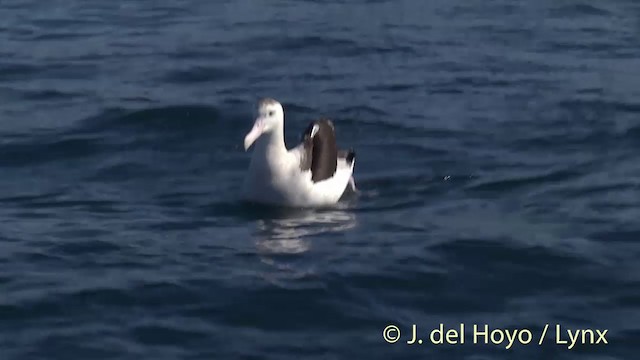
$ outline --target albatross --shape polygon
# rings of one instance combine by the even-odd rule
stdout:
[[[301,137],[300,144],[288,150],[284,141],[284,108],[277,100],[265,98],[258,101],[258,115],[251,129],[244,139],[245,152],[253,145],[253,151],[243,187],[243,196],[246,201],[271,205],[299,207],[314,207],[331,205],[338,202],[348,187],[357,192],[353,175],[355,156],[353,149],[339,150],[336,143],[335,127],[331,120],[324,118],[310,122]]]

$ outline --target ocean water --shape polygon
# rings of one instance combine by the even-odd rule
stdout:
[[[633,0],[515,1],[511,0],[197,1],[1,0],[0,5],[0,359],[636,359],[640,349],[640,17],[640,3]],[[250,160],[241,143],[252,123],[254,103],[265,95],[284,103],[287,144],[293,147],[309,121],[324,115],[335,121],[339,145],[356,150],[355,178],[361,193],[348,195],[332,209],[277,209],[252,206],[239,201],[240,185]],[[422,344],[410,344],[414,323]],[[573,347],[568,334],[582,329],[581,336]],[[449,343],[438,344],[440,323],[444,334]],[[518,334],[511,345],[505,332]]]

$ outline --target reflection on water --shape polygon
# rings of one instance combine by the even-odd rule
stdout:
[[[330,232],[338,232],[353,228],[356,224],[356,219],[353,213],[341,210],[335,210],[302,210],[285,214],[282,217],[258,221],[258,231],[256,235],[256,245],[259,253],[264,255],[289,254],[298,254],[303,253],[309,250],[311,246],[311,236],[323,234]]]
[[[356,219],[355,214],[341,210],[295,210],[274,218],[259,220],[255,239],[256,249],[262,264],[267,266],[260,273],[260,277],[271,284],[281,288],[295,288],[324,286],[315,275],[317,272],[316,265],[323,262],[316,257],[302,257],[297,255],[306,253],[311,249],[313,241],[319,235],[323,235],[323,241],[328,233],[345,231],[356,226]]]

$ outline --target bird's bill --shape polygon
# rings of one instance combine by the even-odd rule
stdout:
[[[246,152],[251,146],[262,134],[264,130],[264,123],[262,119],[263,118],[257,118],[255,121],[253,126],[249,133],[245,136],[244,141],[244,146]]]

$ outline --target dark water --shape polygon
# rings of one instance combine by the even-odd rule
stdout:
[[[584,1],[247,1],[69,1],[1,0],[0,11],[0,359],[635,359],[640,349],[640,160],[640,4],[635,0]],[[259,96],[273,97],[285,103],[287,140],[292,145],[309,120],[325,114],[335,120],[339,142],[357,150],[356,179],[362,193],[327,211],[252,208],[237,201],[248,159],[241,142],[252,121],[252,107]],[[531,331],[531,344],[474,344],[473,325]],[[565,329],[607,329],[607,344],[569,346],[555,343],[555,324]],[[449,329],[465,324],[465,345],[433,345],[427,335],[442,322]],[[392,345],[383,341],[382,330],[391,323],[401,328],[401,340]],[[419,326],[424,344],[408,346],[412,324]],[[542,346],[537,344],[546,323],[551,326]]]

